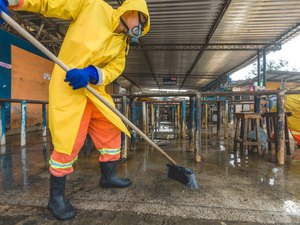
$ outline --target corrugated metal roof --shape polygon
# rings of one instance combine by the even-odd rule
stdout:
[[[300,30],[299,26],[300,20],[300,2],[296,0],[278,1],[280,0],[253,0],[249,1],[241,0],[237,0],[227,1],[223,0],[185,1],[169,1],[149,0],[148,2],[151,18],[151,32],[143,39],[144,53],[139,50],[132,49],[128,58],[128,63],[125,71],[124,76],[136,81],[136,84],[141,87],[153,87],[168,88],[162,85],[163,78],[170,76],[177,76],[178,80],[177,87],[169,86],[171,88],[194,89],[198,90],[215,80],[227,74],[234,69],[255,57],[257,48],[263,48],[281,41],[281,37],[291,31]],[[208,50],[207,45],[209,44],[213,46],[217,44],[221,45],[235,45],[238,44],[252,45],[254,51],[214,51]],[[193,46],[195,50],[186,50],[188,44]],[[149,61],[143,59],[143,55],[148,55]],[[176,45],[179,49],[181,45],[182,50],[176,50]],[[154,48],[154,43],[160,47]],[[152,73],[148,68],[153,68]]]
[[[266,48],[279,43],[284,43],[294,36],[300,33],[300,0],[294,0],[175,0],[147,0],[151,19],[151,29],[148,35],[142,38],[142,47],[136,48],[131,48],[123,76],[141,88],[171,88],[200,90],[215,80],[219,79],[254,59],[258,48]],[[63,33],[68,23],[55,19],[45,19],[29,14],[18,14],[28,19],[31,25],[33,24],[37,27],[30,29],[37,32],[43,21],[45,34],[38,37],[45,44],[59,45],[61,38],[57,38]],[[177,86],[163,86],[163,79],[170,76],[177,76]],[[116,9],[121,1],[113,0],[106,1]],[[52,35],[52,39],[46,37],[47,32]],[[53,37],[56,37],[56,43],[54,43]]]

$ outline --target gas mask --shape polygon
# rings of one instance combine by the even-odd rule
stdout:
[[[123,25],[126,29],[125,35],[129,38],[130,42],[130,46],[138,46],[139,44],[139,39],[142,35],[142,33],[147,22],[142,22],[142,16],[140,12],[138,12],[139,22],[139,24],[131,29],[129,29],[129,28],[123,19],[121,17],[120,19]],[[146,19],[145,21],[147,21]]]

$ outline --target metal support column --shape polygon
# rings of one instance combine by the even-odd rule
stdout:
[[[47,162],[47,140],[46,136],[43,136],[43,156],[44,162]]]
[[[181,110],[180,105],[178,105],[176,106],[177,112],[177,137],[180,137],[181,135],[181,126],[180,117],[181,119],[180,112],[180,108]]]
[[[42,104],[42,127],[43,125],[42,132],[42,136],[45,137],[47,136],[47,117],[46,104]]]
[[[156,119],[156,137],[154,138],[157,138],[157,134],[159,133],[160,127],[160,107],[158,104],[156,107],[156,115],[155,113]]]
[[[46,104],[42,104],[42,127],[43,125],[42,129],[43,143],[43,155],[44,161],[47,161],[47,115]]]
[[[190,97],[190,101],[189,114],[189,125],[188,123],[189,127],[189,151],[193,151],[194,149],[194,123],[195,107],[195,102],[194,97]]]
[[[183,138],[185,138],[186,134],[186,102],[185,100],[181,102],[181,133]]]
[[[146,102],[142,102],[142,123],[143,133],[147,135],[147,111]]]
[[[151,136],[151,140],[154,140],[154,122],[155,124],[154,119],[154,103],[150,103],[150,131],[149,131]]]
[[[196,125],[195,138],[195,158],[196,162],[200,162],[201,161],[202,147],[202,120],[201,103],[201,95],[202,94],[198,93],[196,95],[196,110],[195,121]]]
[[[231,124],[232,122],[232,104],[228,104],[228,123]]]
[[[260,54],[260,50],[257,50],[257,85],[260,86],[261,80],[261,75],[260,77],[261,73],[260,58],[261,58]],[[254,111],[257,113],[261,112],[260,111],[260,96],[254,96],[255,103],[254,104]]]
[[[260,86],[261,78],[261,54],[260,50],[261,49],[257,50],[257,80],[258,86]]]
[[[172,138],[176,138],[176,126],[177,128],[176,123],[177,122],[176,115],[176,105],[173,105],[172,108],[172,118],[173,122],[172,120],[173,124],[173,133],[174,137]]]
[[[21,160],[22,170],[23,186],[23,190],[26,190],[27,192],[29,185],[28,171],[27,154],[26,149],[24,146],[21,150]]]
[[[228,116],[228,107],[229,109],[228,105],[228,101],[226,98],[224,105],[224,139],[228,139],[228,128],[229,130],[228,121],[229,123]]]
[[[233,116],[233,124],[235,124],[236,112],[236,103],[233,103],[233,114],[232,112]]]
[[[158,127],[158,106],[156,105],[154,105],[154,139],[157,139]]]
[[[5,111],[5,103],[0,103],[0,146],[2,146],[6,145],[6,128]]]
[[[278,118],[277,124],[277,128],[276,126],[277,131],[277,135],[276,140],[278,144],[277,145],[278,150],[277,148],[276,150],[277,154],[277,160],[279,165],[284,165],[285,161],[285,123],[284,100],[284,92],[280,92],[278,95],[277,100],[277,120]]]
[[[132,123],[136,125],[137,117],[137,108],[135,104],[134,98],[130,98],[130,119]],[[131,150],[136,150],[137,135],[135,131],[133,129],[131,132],[131,138],[130,142],[131,142],[130,144]]]
[[[263,49],[263,86],[267,87],[266,86],[267,77],[265,76],[267,76],[266,72],[267,68],[266,69],[267,65],[266,53],[266,49]]]
[[[26,101],[22,101],[21,104],[21,147],[27,146],[26,145],[26,119],[27,121],[26,116]]]
[[[208,127],[208,123],[209,113],[208,104],[205,104],[205,126],[206,130]]]
[[[134,98],[130,98],[130,119],[132,123],[136,125],[137,115],[137,109],[135,103]]]
[[[122,151],[121,156],[123,159],[127,159],[128,153],[128,139],[126,134],[124,133],[122,133]],[[128,118],[127,102],[127,98],[126,96],[122,96],[122,112],[125,117]]]
[[[221,119],[221,104],[219,101],[217,104],[217,132],[218,136],[220,133]]]

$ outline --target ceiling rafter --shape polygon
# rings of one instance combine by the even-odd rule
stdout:
[[[206,38],[205,42],[197,56],[193,63],[191,67],[188,71],[180,87],[180,89],[182,88],[187,78],[192,72],[195,67],[204,53],[206,48],[208,45],[214,33],[221,21],[229,6],[231,2],[231,0],[225,0],[223,4],[219,14]]]
[[[256,51],[260,49],[265,46],[270,46],[270,50],[272,50],[276,51],[281,49],[281,44],[279,43],[225,43],[214,43],[216,44],[211,43],[213,44],[208,44],[205,48],[205,44],[143,44],[143,50],[152,51],[195,51],[202,50],[204,47],[206,52],[207,51]],[[139,48],[135,49],[139,51]]]
[[[207,78],[205,77],[211,78],[215,78],[219,77],[219,75],[207,74],[194,74],[190,77],[197,78]],[[124,73],[123,75],[131,77],[143,77],[151,75],[150,73]],[[156,73],[155,75],[158,77],[165,77],[169,76],[168,74],[164,73],[159,73],[161,74]],[[176,78],[181,78],[185,77],[185,74],[173,74],[171,75],[178,77]]]

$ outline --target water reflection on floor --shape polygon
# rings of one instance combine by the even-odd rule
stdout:
[[[217,134],[215,127],[211,126],[203,130],[202,145],[202,163],[194,163],[194,153],[189,151],[189,138],[179,138],[177,132],[167,130],[154,141],[181,165],[193,169],[200,187],[196,190],[192,190],[178,182],[168,179],[165,175],[167,161],[150,146],[140,141],[136,151],[128,151],[128,160],[121,162],[118,166],[118,175],[127,176],[133,180],[133,186],[126,189],[103,189],[99,187],[98,153],[94,150],[89,154],[81,153],[78,161],[75,166],[75,172],[68,177],[66,194],[78,211],[80,216],[76,217],[71,224],[81,224],[85,220],[97,219],[102,211],[102,219],[109,222],[101,224],[125,224],[129,216],[138,220],[143,220],[144,223],[137,222],[132,224],[195,224],[228,224],[296,224],[300,222],[300,181],[299,177],[300,163],[288,159],[285,166],[278,166],[274,161],[274,155],[268,153],[263,157],[258,157],[255,151],[250,150],[243,153],[232,151],[233,143],[232,134],[228,139],[224,139],[221,134]],[[49,175],[48,170],[48,160],[51,153],[51,146],[49,136],[46,140],[40,134],[32,133],[27,135],[27,144],[26,148],[19,147],[19,136],[8,136],[7,147],[0,147],[0,221],[5,221],[9,224],[14,224],[31,218],[32,224],[53,224],[55,221],[46,209],[48,194]],[[120,211],[119,217],[105,216],[105,212],[113,214]]]

